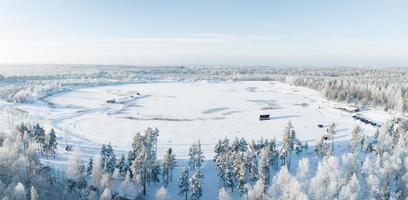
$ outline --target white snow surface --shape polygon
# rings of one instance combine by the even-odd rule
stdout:
[[[0,102],[0,115],[7,119],[7,113],[12,112],[22,120],[33,123],[38,122],[48,130],[52,127],[57,131],[60,147],[56,159],[42,159],[44,163],[49,164],[63,171],[67,158],[70,153],[63,150],[66,143],[80,147],[84,161],[98,153],[102,144],[111,143],[117,153],[126,153],[130,148],[133,136],[138,132],[142,132],[148,127],[157,127],[160,131],[158,146],[159,159],[169,147],[173,148],[178,159],[187,159],[188,150],[192,143],[200,140],[207,160],[202,168],[205,175],[203,187],[204,193],[203,199],[216,199],[218,192],[217,178],[214,163],[212,162],[214,147],[218,140],[227,137],[231,139],[238,137],[243,137],[248,140],[255,139],[276,139],[280,143],[285,126],[290,120],[295,128],[298,138],[312,145],[325,133],[325,129],[333,122],[337,124],[336,144],[341,144],[348,139],[351,129],[356,125],[360,125],[364,130],[366,134],[373,134],[376,128],[362,123],[352,118],[353,114],[342,111],[334,108],[347,104],[342,104],[329,101],[322,97],[318,91],[277,82],[258,81],[242,82],[166,82],[127,84],[84,88],[52,95],[43,102],[39,102],[32,104],[13,104],[5,102]],[[360,113],[377,122],[383,123],[392,118],[393,114],[375,109],[367,109]],[[177,198],[177,180],[173,181],[168,188],[172,199]],[[184,160],[178,160],[179,164],[175,171],[176,180],[185,165]],[[263,121],[258,120],[260,114],[270,114],[271,119]],[[149,187],[149,195],[154,196],[155,191],[160,185]],[[239,198],[239,192],[232,194],[233,199]],[[0,124],[3,129],[13,125]],[[318,128],[317,124],[324,124],[324,128]],[[107,100],[115,100],[115,103],[107,103]]]
[[[15,105],[20,109],[33,113],[36,120],[40,120],[61,131],[68,132],[60,136],[68,135],[67,142],[82,146],[81,141],[86,141],[96,144],[111,143],[116,150],[126,151],[130,148],[133,136],[138,132],[142,132],[148,127],[159,128],[160,134],[158,143],[160,155],[169,147],[173,147],[179,158],[186,158],[189,146],[194,142],[200,140],[203,145],[205,155],[210,160],[213,155],[213,148],[218,139],[240,137],[248,139],[270,139],[275,138],[280,141],[284,128],[289,121],[293,122],[299,138],[312,144],[324,134],[326,128],[318,128],[317,123],[327,126],[333,122],[337,124],[337,140],[347,140],[351,128],[358,124],[362,126],[368,133],[372,133],[375,128],[352,119],[353,114],[334,109],[334,104],[324,98],[316,91],[310,89],[292,86],[278,82],[174,82],[130,84],[84,88],[54,95],[46,99],[50,105]],[[387,116],[370,113],[370,117],[381,116],[376,120],[384,123],[391,115]],[[259,120],[259,114],[270,114],[271,119],[263,121]],[[117,103],[107,103],[107,100],[113,100]]]

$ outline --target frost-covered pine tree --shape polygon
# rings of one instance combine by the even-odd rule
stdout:
[[[48,134],[47,143],[45,146],[46,146],[46,150],[47,154],[52,154],[55,159],[55,156],[57,148],[58,143],[57,141],[57,137],[55,132],[52,128]]]
[[[37,143],[38,144],[38,148],[41,152],[42,156],[43,154],[43,152],[42,147],[44,146],[46,139],[45,130],[37,123],[33,128],[33,135],[34,139]]]
[[[35,187],[33,186],[32,185],[31,189],[30,193],[31,192],[30,196],[31,200],[39,200],[39,196],[37,191]]]
[[[99,188],[102,177],[103,173],[104,173],[102,160],[100,156],[96,156],[93,162],[92,172],[91,174],[91,178],[93,186],[94,186],[102,190],[104,188]]]
[[[124,176],[125,178],[128,168],[127,161],[125,156],[126,155],[122,154],[120,159],[119,160],[116,165],[116,167],[119,171],[119,172],[123,178]]]
[[[229,161],[226,166],[225,173],[224,187],[229,188],[230,188],[232,192],[234,191],[235,183],[234,179],[235,179],[232,169],[231,163]]]
[[[202,188],[199,177],[198,179],[195,173],[191,178],[190,180],[191,184],[191,192],[190,199],[193,200],[199,200],[202,196]]]
[[[269,165],[268,167],[269,161],[268,163],[269,155],[269,149],[266,147],[265,147],[261,149],[261,150],[259,162],[258,177],[259,177],[258,182],[259,180],[263,181],[263,185],[265,186],[265,191],[269,184]]]
[[[351,133],[351,137],[350,141],[349,146],[352,152],[356,152],[357,150],[361,150],[363,142],[364,137],[363,132],[363,131],[360,126],[359,127],[358,125],[354,127]]]
[[[100,153],[100,157],[102,162],[102,168],[106,167],[104,166],[107,159],[107,151],[105,143],[104,145],[103,143],[101,149]]]
[[[292,123],[289,121],[287,126],[284,131],[282,145],[280,151],[280,155],[282,162],[283,165],[287,165],[289,169],[290,168],[290,164],[292,152],[294,149],[295,138],[295,134]]]
[[[78,189],[82,189],[86,186],[85,173],[85,167],[80,157],[80,149],[76,148],[74,152],[71,155],[68,161],[68,167],[66,173],[68,180],[70,185],[69,186],[71,189],[73,187]]]
[[[301,187],[297,180],[291,176],[287,168],[283,167],[282,167],[279,172],[273,179],[272,184],[268,191],[268,199],[277,199],[282,200],[291,199],[296,200],[304,200],[308,199],[305,193],[302,192]]]
[[[259,179],[255,184],[253,188],[253,194],[255,198],[253,199],[260,200],[266,200],[267,196],[266,195],[265,187],[266,187],[263,180]],[[250,193],[250,191],[248,191],[248,196]]]
[[[298,163],[297,175],[296,177],[301,187],[301,190],[306,193],[307,193],[308,189],[308,183],[310,179],[309,164],[309,159],[307,158],[302,158]]]
[[[237,176],[238,182],[238,186],[242,195],[244,193],[246,192],[245,187],[245,186],[247,183],[248,175],[247,170],[245,166],[245,163],[243,162],[241,162],[241,165],[239,167],[238,178]]]
[[[14,188],[14,194],[15,200],[26,200],[26,193],[24,185],[20,182],[18,182]]]
[[[110,143],[107,146],[106,144],[106,149],[104,155],[104,159],[102,160],[106,161],[104,163],[104,168],[105,172],[112,174],[115,168],[116,164],[116,158],[114,152],[114,151]]]
[[[103,192],[100,197],[100,200],[111,200],[112,198],[112,193],[110,188],[105,188]]]
[[[189,199],[188,198],[188,192],[190,187],[189,180],[189,175],[188,168],[184,168],[184,169],[179,179],[178,180],[178,184],[179,192],[178,194],[182,196],[185,195],[185,200]]]
[[[357,200],[362,198],[360,197],[359,196],[359,190],[360,192],[359,183],[356,174],[353,174],[350,179],[341,189],[339,193],[339,199]]]
[[[333,122],[327,130],[327,134],[329,138],[331,141],[331,152],[334,152],[334,140],[336,133],[335,128],[336,130],[336,124]]]
[[[155,149],[155,144],[157,141],[158,132],[150,128],[145,131],[145,135],[143,136],[138,133],[134,138],[132,145],[132,154],[134,155],[134,159],[130,168],[132,173],[133,177],[140,180],[141,185],[143,185],[143,195],[146,195],[146,184],[152,182],[158,182],[160,174],[161,174],[160,169],[160,164],[157,159],[157,153]]]
[[[199,168],[201,167],[203,163],[205,158],[202,151],[200,139],[198,142],[196,154],[196,167]]]
[[[276,168],[278,164],[279,153],[276,147],[276,139],[274,138],[268,143],[267,147],[269,151],[269,157],[268,159],[269,165],[272,169],[272,167]]]
[[[169,181],[172,181],[173,174],[173,170],[177,164],[175,156],[173,152],[172,148],[169,148],[164,156],[163,161],[163,177],[165,184],[168,184]]]
[[[320,140],[315,146],[315,151],[319,156],[324,157],[332,155],[332,153],[329,142],[329,137],[326,132],[326,134],[323,135]]]
[[[163,186],[161,187],[156,191],[155,198],[157,200],[168,200],[169,198],[169,197],[167,189]]]
[[[197,157],[197,151],[198,149],[197,144],[193,143],[194,144],[190,147],[189,152],[188,154],[189,158],[188,164],[191,169],[194,170],[195,170],[195,169],[197,165],[197,160],[196,155]]]
[[[92,169],[93,171],[94,164],[92,156],[91,156],[87,165],[86,170],[87,175],[91,175],[92,173]]]
[[[246,165],[247,170],[251,181],[256,181],[258,178],[258,163],[256,146],[254,141],[252,139],[250,147],[244,155],[244,161]]]
[[[339,171],[338,162],[336,158],[332,156],[325,158],[319,162],[317,170],[315,176],[311,180],[309,190],[309,194],[311,194],[314,199],[335,199],[338,193],[339,183],[339,178],[340,174]]]
[[[229,200],[231,199],[229,194],[228,193],[225,189],[226,188],[222,187],[219,189],[218,198],[218,200]]]

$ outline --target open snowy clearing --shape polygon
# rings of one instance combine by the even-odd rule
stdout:
[[[177,154],[178,158],[185,158],[192,143],[200,140],[203,145],[205,156],[211,160],[213,153],[213,148],[218,139],[240,137],[248,139],[272,138],[281,139],[282,132],[288,121],[293,122],[299,138],[312,144],[325,132],[325,128],[318,128],[318,124],[328,125],[334,121],[337,125],[337,141],[346,140],[352,127],[359,124],[369,133],[373,133],[376,128],[352,119],[353,114],[335,109],[338,104],[325,100],[317,91],[276,82],[224,82],[220,83],[204,82],[162,82],[160,83],[147,83],[94,87],[85,88],[56,94],[46,99],[47,104],[41,105],[18,105],[19,109],[25,110],[35,114],[34,118],[47,123],[58,130],[66,132],[62,137],[67,137],[63,140],[86,149],[89,144],[98,145],[111,142],[115,149],[125,151],[129,149],[133,136],[138,132],[142,132],[148,127],[156,127],[160,129],[159,145],[159,154],[163,153],[168,147],[172,147]],[[378,116],[375,121],[382,123],[392,116],[386,113],[380,114],[376,111],[364,111],[371,116]],[[258,116],[262,114],[270,114],[270,120],[260,121]]]
[[[214,182],[217,178],[214,162],[210,161],[214,155],[214,147],[218,139],[239,137],[243,137],[248,140],[265,138],[269,139],[276,138],[279,145],[283,131],[288,121],[292,122],[299,138],[313,145],[325,132],[326,127],[335,122],[337,126],[336,145],[346,144],[353,126],[360,125],[370,136],[377,128],[365,124],[352,118],[354,114],[339,110],[338,107],[348,107],[349,105],[332,102],[327,100],[314,90],[293,86],[278,82],[166,82],[129,84],[83,88],[67,92],[57,93],[40,102],[32,104],[12,104],[0,101],[1,113],[7,119],[7,113],[12,112],[14,116],[20,116],[20,119],[44,124],[47,129],[53,127],[57,130],[60,145],[56,159],[41,159],[44,163],[49,164],[57,169],[56,173],[64,173],[66,162],[70,153],[63,150],[66,143],[80,147],[84,161],[99,153],[101,145],[111,142],[117,153],[129,151],[133,136],[138,132],[143,132],[148,126],[160,128],[160,134],[158,143],[159,159],[168,147],[174,148],[179,163],[175,171],[175,177],[179,176],[185,164],[189,148],[193,142],[201,141],[205,156],[209,161],[205,162],[202,168],[205,175],[203,186],[205,199],[217,199],[218,185]],[[360,114],[376,122],[382,123],[393,117],[392,113],[372,109],[360,112]],[[168,186],[169,194],[172,198],[178,198],[176,180]],[[259,121],[260,114],[270,114],[270,120]],[[153,194],[160,185],[153,185],[147,189]],[[234,200],[239,198],[239,191],[231,194]],[[337,155],[344,149],[344,145],[336,148]],[[291,170],[296,170],[296,161]],[[324,128],[319,128],[317,124],[322,124]],[[147,199],[154,199],[152,194]],[[1,126],[7,128],[7,124]]]

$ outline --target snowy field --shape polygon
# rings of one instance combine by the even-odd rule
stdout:
[[[324,127],[334,122],[337,126],[337,141],[347,140],[351,129],[358,124],[362,126],[368,134],[375,132],[375,128],[352,119],[353,114],[334,109],[340,105],[326,100],[320,96],[319,92],[309,89],[292,86],[278,82],[253,82],[223,82],[219,83],[207,82],[171,82],[130,84],[85,88],[52,95],[41,104],[16,104],[16,108],[33,113],[31,117],[34,121],[39,121],[57,129],[63,141],[77,145],[84,149],[94,147],[99,148],[101,144],[112,143],[114,149],[121,151],[129,150],[133,136],[138,132],[142,132],[148,127],[159,128],[160,134],[158,143],[160,155],[170,146],[174,149],[179,159],[187,157],[188,149],[193,142],[201,141],[206,157],[210,159],[213,157],[213,148],[218,139],[240,137],[250,140],[263,138],[268,139],[276,138],[279,143],[282,136],[282,132],[288,121],[292,122],[299,138],[312,145],[326,132]],[[375,117],[371,120],[379,122],[384,122],[392,116],[384,112],[370,110],[364,114]],[[271,119],[263,121],[258,120],[260,114],[270,114]],[[317,124],[323,124],[324,128],[319,128]],[[108,100],[114,100],[114,103],[107,103]]]
[[[31,104],[12,104],[4,102],[0,103],[2,116],[7,118],[7,112],[13,112],[13,116],[19,116],[22,120],[44,124],[47,130],[52,127],[56,129],[60,145],[56,159],[43,159],[43,162],[63,171],[70,153],[63,150],[66,143],[81,147],[84,163],[91,156],[98,154],[102,144],[111,143],[117,153],[126,153],[130,148],[133,136],[138,132],[142,132],[148,127],[157,127],[160,131],[158,146],[159,159],[169,147],[174,148],[179,164],[175,171],[175,177],[179,176],[185,163],[190,145],[200,140],[207,160],[202,169],[205,175],[203,185],[204,199],[217,199],[218,184],[214,184],[217,178],[214,162],[210,161],[214,155],[214,147],[217,141],[225,137],[232,139],[236,137],[243,137],[248,140],[255,139],[276,139],[280,143],[284,128],[290,120],[296,128],[298,138],[312,145],[325,133],[325,129],[333,122],[337,124],[336,149],[338,154],[344,147],[344,142],[348,140],[352,128],[356,125],[361,125],[366,134],[372,135],[377,128],[370,125],[366,125],[352,118],[353,114],[335,108],[350,106],[329,101],[322,97],[318,91],[301,87],[292,86],[278,82],[257,81],[245,82],[202,82],[168,82],[127,84],[84,88],[55,94],[50,96],[44,100]],[[383,123],[388,119],[392,118],[393,114],[373,109],[368,109],[359,113],[376,122]],[[168,185],[169,195],[173,198],[178,198],[176,181]],[[269,114],[272,119],[262,121],[258,120],[260,114]],[[148,187],[149,194],[154,194],[158,186]],[[239,192],[231,194],[233,198],[239,198]],[[324,128],[319,128],[317,124],[322,124]],[[6,129],[7,124],[1,125]],[[296,164],[292,170],[296,169]]]

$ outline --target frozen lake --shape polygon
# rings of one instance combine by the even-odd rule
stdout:
[[[324,134],[326,128],[318,128],[317,123],[327,126],[335,121],[337,125],[337,140],[347,140],[350,129],[359,123],[367,133],[371,133],[376,129],[352,119],[352,114],[335,109],[335,104],[322,98],[318,91],[275,82],[224,82],[220,83],[202,82],[185,83],[181,82],[165,82],[163,83],[149,83],[131,84],[85,88],[63,93],[56,94],[46,99],[52,106],[42,111],[43,118],[48,118],[52,125],[69,133],[72,143],[84,141],[89,141],[99,144],[111,142],[115,149],[124,151],[129,149],[134,135],[138,132],[142,132],[148,127],[156,127],[160,129],[160,134],[158,144],[160,154],[169,147],[174,148],[179,158],[187,157],[188,147],[194,142],[200,140],[203,145],[206,156],[211,159],[213,154],[213,148],[218,139],[225,138],[243,137],[247,139],[270,139],[275,138],[280,141],[285,126],[291,120],[299,138],[312,144]],[[263,121],[258,120],[260,114],[270,114],[271,119]],[[379,121],[385,121],[386,117],[382,117]],[[110,100],[115,103],[106,103]]]

